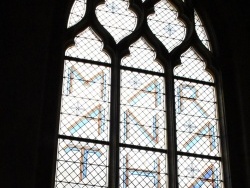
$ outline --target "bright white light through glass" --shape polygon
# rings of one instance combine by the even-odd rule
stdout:
[[[169,2],[165,0],[161,0],[160,2],[155,5],[155,13],[149,16],[148,17],[148,24],[150,28],[152,31],[156,36],[164,45],[169,51],[173,50],[176,47],[181,44],[181,43],[184,39],[186,33],[186,29],[184,24],[180,21],[178,20],[177,16],[178,14],[176,10]]]
[[[84,17],[86,9],[86,0],[76,0],[73,5],[71,10],[68,22],[68,28],[76,24],[77,23]]]
[[[92,60],[101,62],[110,63],[110,59],[108,55],[104,52],[102,51],[103,47],[103,44],[100,38],[93,32],[91,28],[88,28],[76,36],[75,41],[75,45],[72,45],[74,46],[68,48],[65,53],[66,56],[76,57],[79,58]]]
[[[132,33],[136,25],[137,19],[136,14],[134,13],[129,9],[128,8],[129,4],[128,0],[106,0],[105,3],[97,7],[96,11],[96,15],[98,19],[103,26],[113,37],[117,44],[121,39],[122,39]]]
[[[155,50],[146,42],[144,38],[140,38],[140,39],[131,45],[129,49],[130,51],[130,55],[129,55],[122,59],[122,60],[121,64],[128,67],[132,67],[146,70],[158,72],[163,72],[163,68],[160,64],[160,63],[155,60],[156,54]]]
[[[210,46],[206,31],[201,20],[200,20],[199,16],[195,10],[195,26],[196,32],[201,41],[207,48],[208,49],[210,50]]]
[[[193,48],[189,48],[185,53],[181,55],[181,64],[179,65],[174,68],[174,74],[177,76],[199,80],[209,82],[213,82],[213,79],[210,73],[205,70],[205,63],[204,61],[197,53]]]
[[[181,63],[173,69],[173,75],[169,74],[172,70],[167,70],[172,59],[161,62],[156,57],[157,52],[146,39],[150,36],[137,36],[133,43],[129,45],[129,52],[125,57],[120,57],[120,51],[109,55],[103,48],[102,34],[97,35],[98,27],[94,26],[86,28],[78,33],[74,40],[75,44],[67,48],[65,55],[62,92],[59,130],[58,151],[55,188],[62,188],[99,187],[108,188],[109,174],[113,152],[119,152],[119,158],[114,162],[119,163],[119,188],[153,188],[168,187],[169,173],[173,169],[177,171],[178,188],[223,188],[220,141],[219,122],[216,93],[213,76],[206,68],[205,61],[192,46],[180,56]],[[186,34],[186,26],[177,18],[178,13],[174,6],[167,0],[162,0],[152,6],[155,12],[147,17],[144,24],[149,26],[140,29],[150,29],[168,51],[172,51],[183,42]],[[137,16],[136,9],[129,8],[130,0],[105,0],[92,10],[100,23],[113,38],[116,43],[131,35],[137,25]],[[80,22],[84,18],[88,3],[92,2],[88,0],[75,0],[70,13],[68,23],[68,28]],[[203,25],[196,11],[194,17],[196,32],[204,45],[210,50],[208,38]],[[174,155],[177,160],[177,168],[167,160]],[[134,3],[144,3],[142,8],[146,12],[147,1],[142,0]],[[110,118],[115,110],[119,120],[115,121]],[[176,134],[176,140],[168,139],[168,134]],[[114,127],[119,135],[119,139],[113,135]],[[111,147],[110,138],[117,145],[115,148]],[[167,124],[167,116],[172,124]],[[120,77],[120,83],[114,84]],[[177,153],[168,153],[174,149]],[[175,109],[168,108],[172,104]],[[173,96],[175,101],[170,101]],[[120,92],[120,96],[114,95]]]

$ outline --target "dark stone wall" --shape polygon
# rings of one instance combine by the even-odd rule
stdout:
[[[63,25],[65,0],[18,0],[1,0],[0,5],[0,25],[1,35],[0,42],[1,46],[0,55],[0,135],[0,187],[7,188],[50,188],[53,177],[53,156],[56,127],[58,108],[58,95],[61,80],[60,76],[62,67],[61,63],[62,51]],[[234,0],[197,0],[197,6],[204,8],[204,13],[210,18],[217,40],[215,54],[222,73],[223,87],[227,128],[227,135],[229,142],[229,150],[232,184],[233,188],[243,188],[250,187],[249,180],[249,164],[250,138],[248,134],[250,130],[249,124],[250,120],[249,110],[250,102],[250,78],[249,37],[250,15],[247,10],[247,5],[244,1]]]
[[[249,10],[247,10],[246,2],[242,1],[203,1],[204,4],[210,16],[216,34],[218,47],[217,62],[220,66],[222,74],[223,87],[227,128],[229,147],[229,152],[232,181],[232,187],[250,187],[249,180],[250,175],[249,172],[249,164],[250,160],[249,155],[250,148],[249,125],[250,120],[249,111],[250,99],[249,101],[250,87],[250,76],[249,71],[250,65],[249,52],[250,48],[249,44],[250,40],[249,35],[250,17]]]

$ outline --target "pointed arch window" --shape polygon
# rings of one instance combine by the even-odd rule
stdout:
[[[213,60],[213,54],[207,34],[199,15],[190,2],[175,0],[101,0],[75,0],[71,6],[66,31],[64,65],[58,141],[58,145],[55,184],[55,188],[96,187],[122,188],[143,187],[158,188],[162,187],[171,188],[223,188],[228,186],[229,182],[224,178],[229,172],[224,157],[226,153],[226,140],[220,136],[225,132],[225,126],[222,117],[222,104],[219,87],[219,75]]]

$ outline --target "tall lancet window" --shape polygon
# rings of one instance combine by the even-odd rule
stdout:
[[[65,26],[65,41],[66,47],[65,54],[59,128],[55,183],[55,188],[81,188],[85,187],[102,188],[227,188],[230,184],[226,178],[229,172],[226,161],[227,152],[226,147],[226,140],[220,136],[225,133],[220,87],[220,76],[215,64],[212,47],[202,22],[191,0],[95,0],[72,0],[69,10],[68,22]]]

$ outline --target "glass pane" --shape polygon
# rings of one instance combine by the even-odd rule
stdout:
[[[194,49],[190,48],[185,52],[185,53],[181,55],[181,65],[179,65],[174,68],[174,75],[177,76],[193,79],[198,80],[209,82],[214,82],[213,79],[213,78],[210,73],[205,70],[206,63],[205,65],[205,63],[201,58],[195,51]]]
[[[217,116],[215,91],[213,86],[204,85],[185,81],[175,80],[175,89],[176,111],[177,140],[178,150],[180,151],[199,154],[219,156],[219,140],[218,121]]]
[[[179,156],[178,159],[178,171],[179,179],[178,177],[179,184],[179,188],[223,188],[221,162],[219,161],[207,159],[197,158],[193,157]]]
[[[71,61],[65,61],[63,87],[62,103],[61,109],[60,130],[60,134],[65,135],[86,138],[102,140],[108,140],[109,121],[110,91],[110,68],[94,65],[82,63]]]
[[[205,29],[196,11],[195,12],[195,26],[196,32],[202,43],[210,50],[210,46],[206,31],[205,30]]]
[[[141,150],[126,148],[121,148],[120,153],[120,188],[135,188],[133,187],[140,188],[156,188],[163,187],[168,188],[167,180],[168,182],[167,165],[167,158],[166,154],[162,153],[149,151]]]
[[[108,32],[113,36],[117,44],[121,39],[122,39],[132,33],[136,25],[137,19],[137,15],[127,8],[130,6],[128,0],[105,0],[105,5],[103,4],[97,7],[96,11],[96,15],[99,21]]]
[[[164,80],[162,77],[146,74],[128,71],[122,71],[121,86],[121,109],[120,136],[121,134],[120,141],[123,143],[137,145],[160,148],[166,148],[166,136],[165,113],[165,97]]]
[[[72,7],[69,17],[68,24],[68,28],[76,24],[77,23],[84,17],[86,9],[86,0],[75,0],[75,1]]]
[[[151,48],[147,42],[142,38],[140,38],[140,39],[131,45],[129,49],[130,51],[130,55],[122,59],[122,63],[121,64],[125,66],[132,67],[140,69],[158,72],[164,72],[162,66],[156,61],[155,60],[156,55],[155,50]]]
[[[65,53],[66,56],[75,57],[85,59],[102,62],[106,63],[110,63],[110,59],[108,55],[104,52],[102,51],[103,47],[103,44],[99,37],[93,32],[91,28],[88,28],[76,36],[75,41],[75,45],[71,47],[68,48]]]
[[[108,147],[104,145],[82,142],[59,139],[58,154],[57,165],[56,184],[56,188],[65,188],[96,187],[107,187],[107,180],[108,174],[107,176],[108,166]]]
[[[160,2],[155,5],[155,13],[149,16],[148,17],[148,24],[149,26],[152,31],[156,36],[165,46],[169,51],[173,50],[176,47],[181,44],[181,43],[184,39],[186,33],[186,29],[184,24],[180,21],[177,18],[178,14],[176,9],[167,1],[165,0],[161,0]]]

